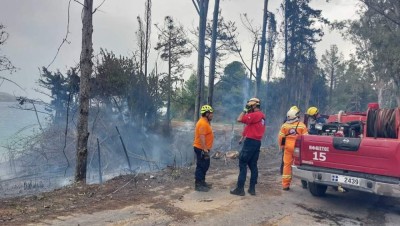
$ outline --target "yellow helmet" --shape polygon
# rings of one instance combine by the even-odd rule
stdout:
[[[249,99],[247,103],[248,106],[252,106],[257,105],[255,106],[260,106],[260,100],[258,98],[252,97],[254,98]]]
[[[200,113],[202,114],[208,112],[213,113],[213,108],[209,105],[203,105],[201,108]]]
[[[297,106],[293,106],[289,109],[291,110],[295,110],[300,111],[300,110]]]
[[[314,107],[310,107],[310,109],[309,107],[306,113],[307,114],[311,116],[313,116],[317,115],[319,111],[318,112],[318,108]]]

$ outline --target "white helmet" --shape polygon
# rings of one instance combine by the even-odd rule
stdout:
[[[250,106],[254,106],[254,105],[256,106],[260,106],[260,100],[257,98],[254,97],[252,98],[247,101],[247,105]]]
[[[288,120],[292,120],[298,118],[299,118],[300,111],[298,110],[300,109],[292,108],[287,112],[287,118]]]

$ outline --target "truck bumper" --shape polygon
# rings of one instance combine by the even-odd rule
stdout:
[[[387,196],[394,197],[400,197],[400,181],[398,180],[391,183],[377,181],[373,179],[369,179],[358,177],[359,181],[359,185],[352,185],[333,181],[332,178],[338,175],[347,176],[339,173],[335,173],[315,171],[301,169],[297,166],[292,165],[292,171],[293,177],[310,182],[320,184],[336,187],[339,187],[355,190],[372,193],[374,194]]]

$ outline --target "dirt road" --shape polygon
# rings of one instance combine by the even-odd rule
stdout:
[[[237,225],[397,225],[400,221],[400,200],[356,192],[339,193],[330,188],[326,197],[320,198],[313,197],[306,189],[302,189],[299,181],[295,180],[290,191],[282,191],[280,185],[280,178],[278,174],[277,161],[260,167],[260,182],[257,187],[257,196],[250,196],[247,192],[245,197],[234,196],[229,194],[229,188],[233,186],[237,177],[237,168],[223,170],[214,168],[210,173],[209,181],[214,184],[213,188],[209,193],[194,192],[191,184],[181,187],[175,187],[171,191],[162,186],[150,188],[158,194],[151,203],[132,204],[122,209],[107,210],[90,214],[76,214],[43,221],[40,225],[158,225],[224,225],[228,226]]]

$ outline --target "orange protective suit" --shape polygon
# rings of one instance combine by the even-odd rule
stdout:
[[[293,155],[295,144],[296,139],[298,135],[307,134],[308,134],[307,128],[305,124],[299,121],[294,121],[296,122],[291,122],[289,123],[287,122],[282,125],[278,136],[278,142],[280,146],[283,138],[285,137],[286,141],[285,140],[284,151],[283,162],[284,162],[282,178],[282,186],[284,189],[290,187],[290,185],[292,178],[292,170],[291,166],[293,162]]]

